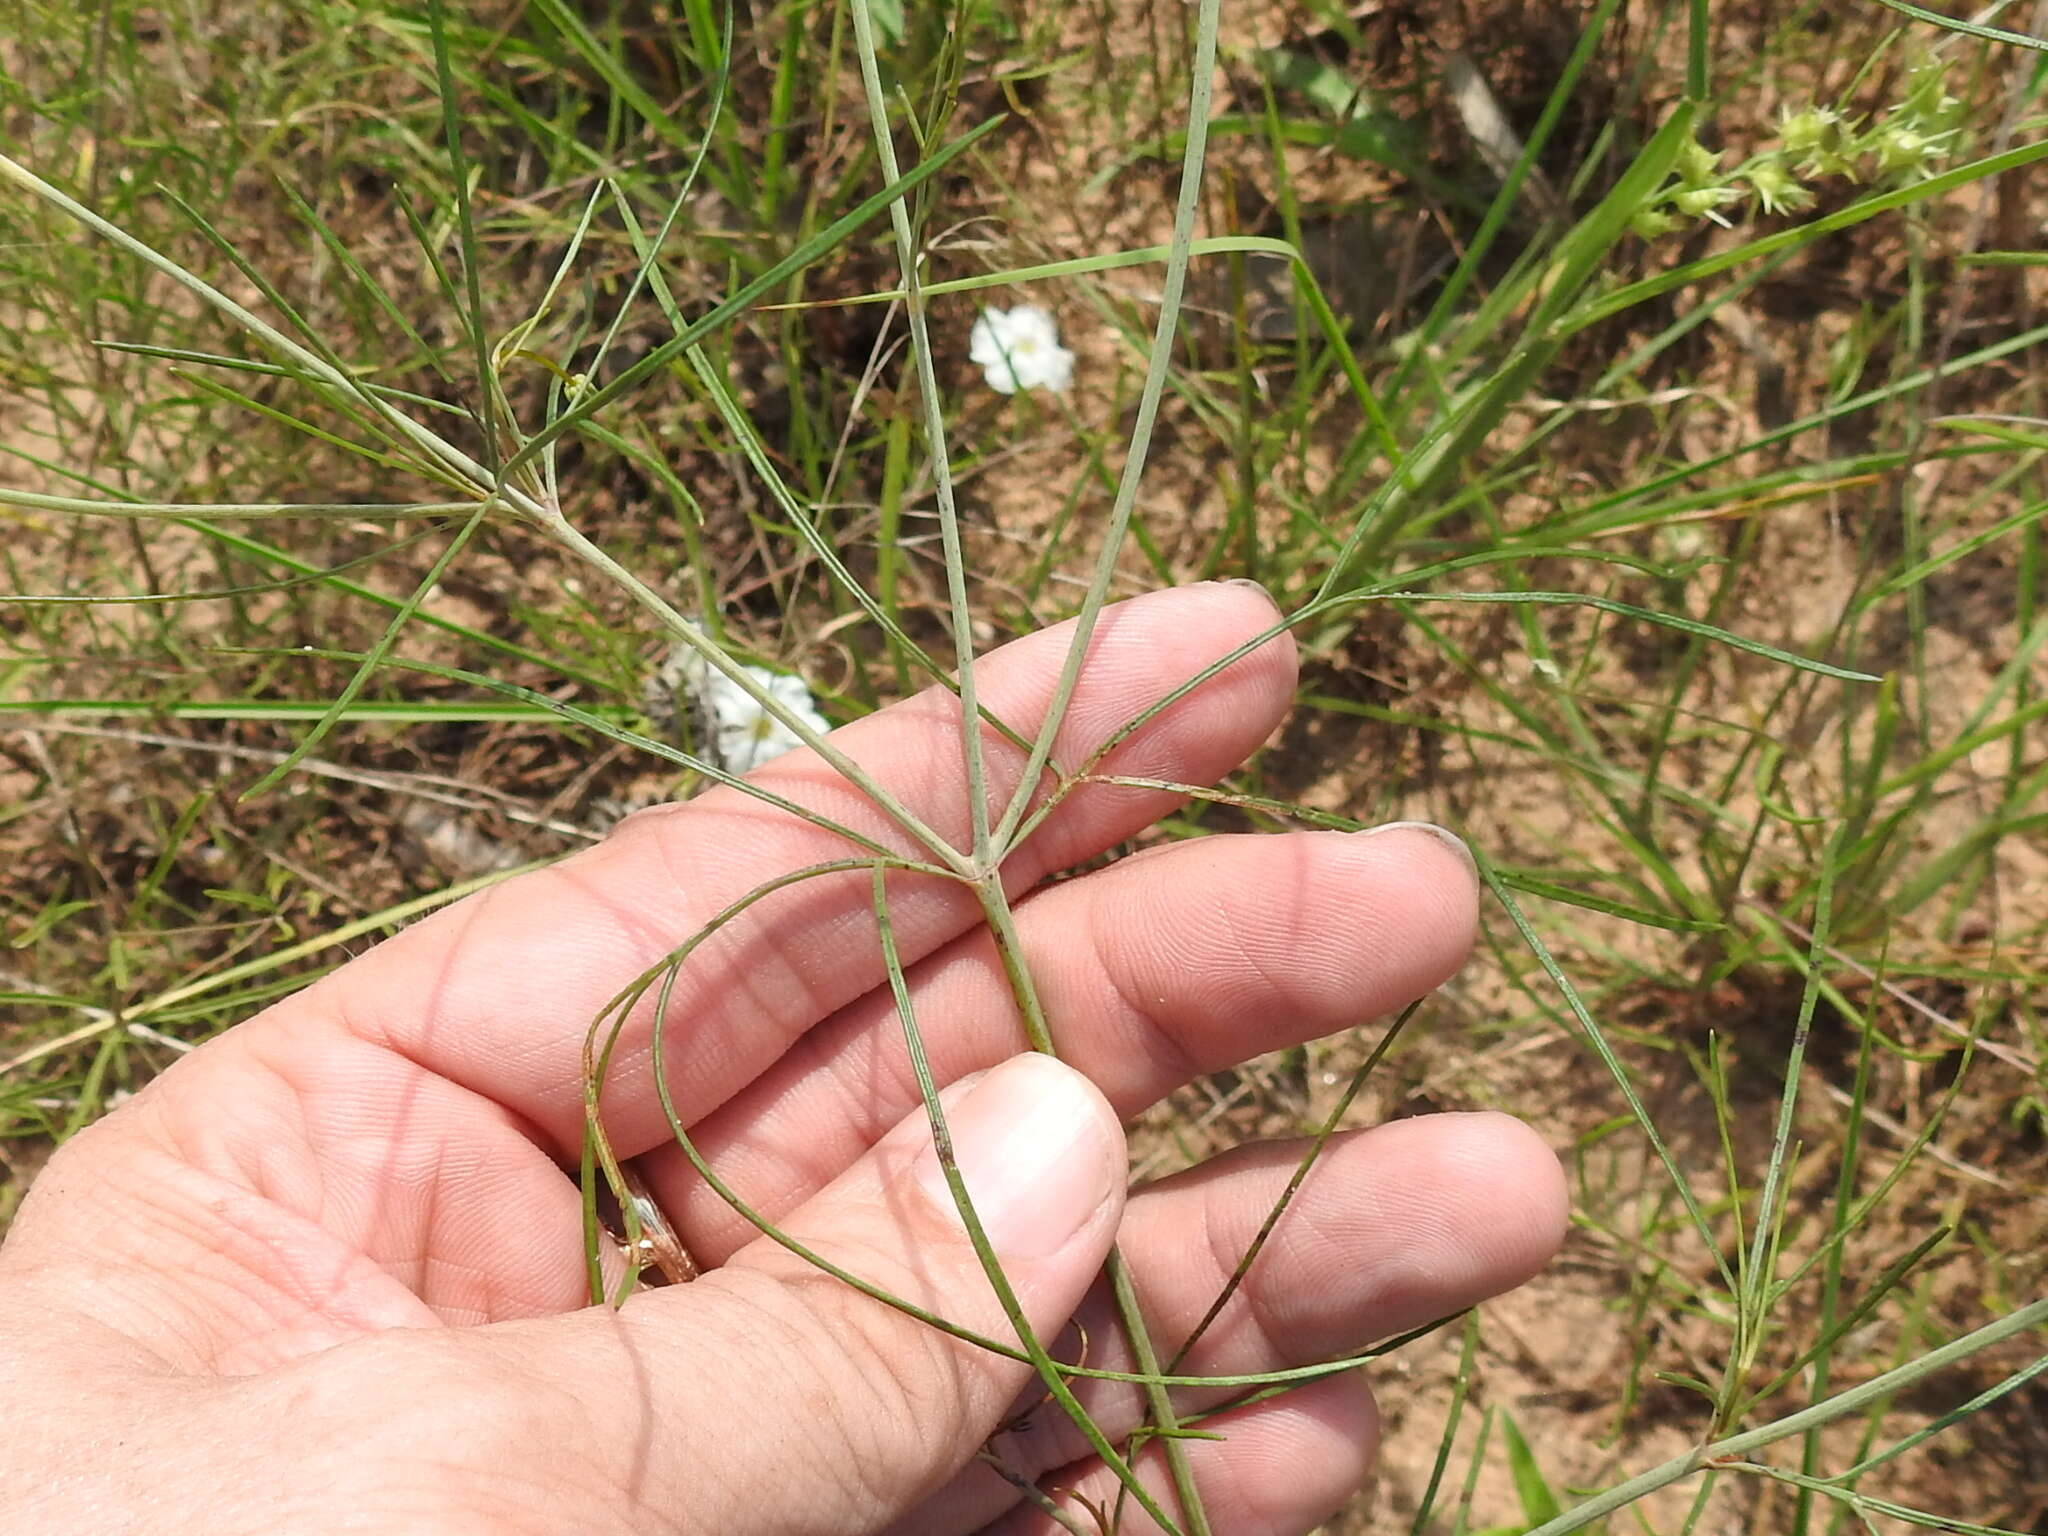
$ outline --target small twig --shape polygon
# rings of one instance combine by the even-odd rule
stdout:
[[[551,818],[505,792],[444,776],[351,767],[324,759],[304,758],[296,766],[298,770],[318,776],[384,790],[451,807],[478,812],[495,811],[510,820],[575,839],[594,842],[602,835],[570,822]],[[62,720],[23,719],[5,721],[6,728],[27,732],[72,735],[166,749],[189,751],[272,765],[284,761],[287,753],[216,741],[84,725]]]
[[[1953,1170],[2002,1190],[2011,1191],[2015,1186],[2004,1177],[1972,1164],[1945,1149],[1930,1139],[1923,1144],[1923,1149],[1937,1162]],[[1866,1103],[1861,1110],[1862,1117],[1888,1134],[1911,1145],[1916,1135],[1899,1120],[1873,1105]],[[1851,1106],[1855,1100],[1849,1092],[1832,1083],[1823,1083],[1824,1090],[1833,1101],[1845,1107]]]
[[[1877,972],[1834,946],[1829,945],[1823,950],[1831,959],[1877,985],[1888,995],[1929,1022],[1990,1055],[2032,1076],[2038,1076],[2042,1069],[2040,1061],[2023,1052],[1976,1033],[1915,997],[1888,978],[1880,978]],[[1744,903],[1772,920],[1803,942],[1811,943],[1813,935],[1796,921],[1778,912],[1754,897],[1743,897]]]
[[[1101,1536],[1101,1529],[1091,1533],[1071,1515],[1065,1512],[1051,1495],[1003,1461],[992,1452],[985,1448],[976,1453],[976,1459],[989,1468],[1017,1491],[1022,1498],[1073,1536]]]

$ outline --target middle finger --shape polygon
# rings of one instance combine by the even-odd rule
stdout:
[[[1193,1077],[1390,1012],[1441,984],[1465,958],[1476,923],[1477,881],[1461,845],[1433,829],[1399,826],[1365,834],[1323,832],[1207,838],[1166,848],[1046,890],[1017,908],[1019,936],[1061,1057],[1093,1078],[1127,1119]],[[828,1183],[918,1103],[918,1090],[893,1000],[885,990],[870,994],[813,1029],[753,1084],[691,1130],[692,1140],[725,1182],[772,1220]],[[1020,1016],[986,929],[961,938],[910,969],[907,978],[931,1070],[941,1086],[1027,1049]],[[699,1179],[679,1147],[670,1144],[638,1160],[654,1194],[700,1262],[716,1264],[755,1236],[755,1230]]]

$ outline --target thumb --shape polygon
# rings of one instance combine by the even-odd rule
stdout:
[[[608,1386],[608,1419],[589,1453],[610,1458],[615,1494],[660,1515],[660,1529],[720,1533],[860,1532],[881,1526],[937,1490],[989,1436],[1031,1376],[1031,1367],[955,1339],[857,1291],[763,1236],[696,1283],[643,1293],[618,1311],[590,1310],[552,1324],[550,1376]],[[942,1096],[957,1165],[1023,1313],[1041,1340],[1057,1335],[1101,1268],[1120,1220],[1128,1169],[1116,1114],[1091,1082],[1049,1056],[1020,1055]],[[788,1236],[885,1291],[982,1335],[1013,1343],[1016,1337],[958,1215],[921,1108],[780,1226]]]

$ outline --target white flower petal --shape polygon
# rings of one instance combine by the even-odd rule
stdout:
[[[1065,392],[1072,384],[1075,359],[1072,352],[1064,348],[1054,348],[1046,360],[1044,367],[1044,386],[1054,392]]]
[[[1008,310],[990,308],[983,311],[970,332],[969,360],[982,367],[988,387],[1004,394],[1037,387],[1063,392],[1071,383],[1075,356],[1059,344],[1057,324],[1051,313],[1038,305],[1022,304]]]
[[[999,321],[1006,317],[1006,312],[999,310],[986,310],[975,322],[970,334],[970,360],[978,365],[985,366],[1002,361],[1003,350],[999,335]]]
[[[1013,348],[1037,346],[1058,347],[1058,335],[1056,323],[1050,312],[1036,305],[1021,305],[1010,311],[1008,317],[1011,344]]]
[[[714,732],[719,759],[728,772],[741,775],[802,745],[801,739],[724,674],[712,672],[705,681],[703,696]],[[821,733],[830,729],[802,678],[748,665],[744,670],[776,701],[813,729]]]

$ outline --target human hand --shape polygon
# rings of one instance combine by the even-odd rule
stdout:
[[[1036,1394],[1028,1366],[954,1340],[831,1279],[759,1234],[699,1182],[670,1136],[647,1069],[651,1007],[631,1020],[608,1077],[606,1126],[706,1272],[694,1283],[638,1292],[619,1309],[588,1306],[577,1163],[583,1134],[581,1049],[589,1023],[626,982],[763,879],[845,854],[844,841],[728,788],[628,819],[602,846],[462,901],[201,1048],[55,1155],[20,1210],[0,1264],[0,1526],[13,1529],[275,1532],[1051,1533],[1051,1521],[973,1455],[986,1442],[1043,1485],[1113,1499],[1115,1484],[1056,1409],[1011,1417]],[[1153,1333],[1171,1351],[1215,1297],[1300,1157],[1298,1145],[1255,1145],[1128,1195],[1121,1121],[1194,1076],[1391,1011],[1442,982],[1471,944],[1477,890],[1467,859],[1427,831],[1215,837],[1174,845],[1058,885],[1043,881],[1146,827],[1172,804],[1164,793],[1094,783],[1076,789],[1006,866],[1019,932],[1066,1063],[1027,1055],[1015,1006],[971,894],[955,882],[891,876],[893,924],[966,1179],[1034,1329],[1050,1339],[1073,1317],[1092,1366],[1132,1370],[1099,1271],[1113,1238],[1122,1245]],[[941,1184],[878,947],[865,873],[791,886],[719,932],[679,972],[665,1035],[675,1106],[717,1171],[786,1232],[885,1289],[985,1335],[1012,1336]],[[1558,1245],[1565,1203],[1557,1162],[1528,1129],[1500,1115],[1435,1115],[1335,1138],[1235,1299],[1182,1366],[1188,1374],[1259,1373],[1330,1357],[1469,1305],[1526,1279]],[[1361,1482],[1376,1436],[1371,1395],[1353,1371],[1208,1420],[1225,1438],[1185,1442],[1216,1530],[1238,1536],[1309,1530]],[[1267,601],[1246,587],[1202,585],[1106,609],[1055,757],[1075,763],[1127,717],[1272,622]],[[1293,653],[1281,638],[1224,670],[1117,749],[1105,772],[1208,783],[1262,742],[1292,698]],[[836,732],[834,742],[941,833],[965,834],[955,701],[937,690]],[[978,668],[986,706],[1027,734],[1045,708],[1066,642],[1060,629],[1011,644]],[[755,778],[884,842],[902,841],[869,802],[807,752],[764,767]],[[1112,1438],[1143,1421],[1134,1388],[1085,1380],[1075,1390]],[[1014,782],[1020,755],[992,744],[991,792]]]

